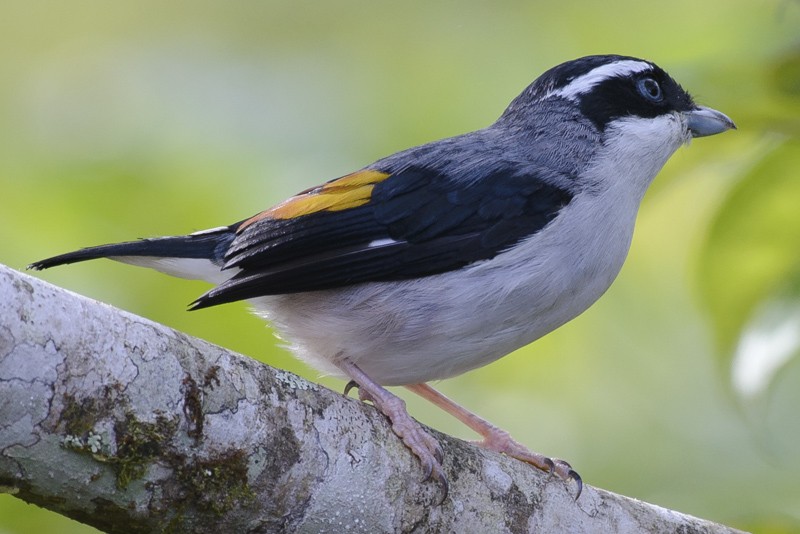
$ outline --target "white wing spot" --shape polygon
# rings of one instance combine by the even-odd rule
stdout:
[[[220,226],[222,227],[218,227],[202,230],[197,231],[190,234],[191,235],[200,235],[211,234],[220,232],[225,231],[229,229],[229,227],[225,226]]]
[[[379,239],[371,241],[367,246],[368,248],[372,248],[385,246],[395,244],[400,242],[390,238],[382,238],[384,239]]]

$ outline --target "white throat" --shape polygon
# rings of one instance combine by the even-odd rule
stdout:
[[[656,175],[679,147],[692,139],[681,113],[676,112],[653,118],[627,117],[613,121],[607,126],[604,136],[604,147],[591,169],[592,181],[601,189],[617,190],[621,196],[629,196],[630,200],[638,204]]]

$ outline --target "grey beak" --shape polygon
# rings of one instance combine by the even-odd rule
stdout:
[[[698,105],[695,109],[683,113],[687,121],[687,125],[693,138],[713,135],[721,133],[730,129],[736,129],[734,122],[726,115],[714,109]]]

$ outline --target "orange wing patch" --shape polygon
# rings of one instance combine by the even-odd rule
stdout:
[[[339,211],[357,207],[369,202],[372,190],[376,184],[388,178],[390,174],[374,170],[362,170],[344,176],[303,192],[290,198],[274,207],[258,214],[247,220],[239,227],[239,231],[259,220],[267,218],[276,219],[291,219],[323,211]]]

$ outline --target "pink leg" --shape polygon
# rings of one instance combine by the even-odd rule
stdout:
[[[443,484],[446,496],[447,490],[447,482],[441,465],[443,453],[438,441],[423,429],[420,424],[411,417],[406,410],[404,401],[367,376],[359,367],[347,361],[337,364],[342,371],[352,378],[352,382],[348,383],[345,389],[345,395],[353,385],[358,385],[359,395],[362,401],[369,401],[383,414],[391,421],[393,431],[414,454],[419,458],[426,473],[425,480],[432,477]]]
[[[575,481],[578,487],[577,498],[580,494],[582,487],[582,480],[566,461],[550,458],[531,451],[518,442],[512,439],[509,433],[493,425],[484,419],[462,407],[428,385],[423,383],[404,386],[409,390],[419,395],[455,417],[484,438],[478,445],[494,451],[500,452],[530,464],[546,472],[553,472],[563,479]]]

